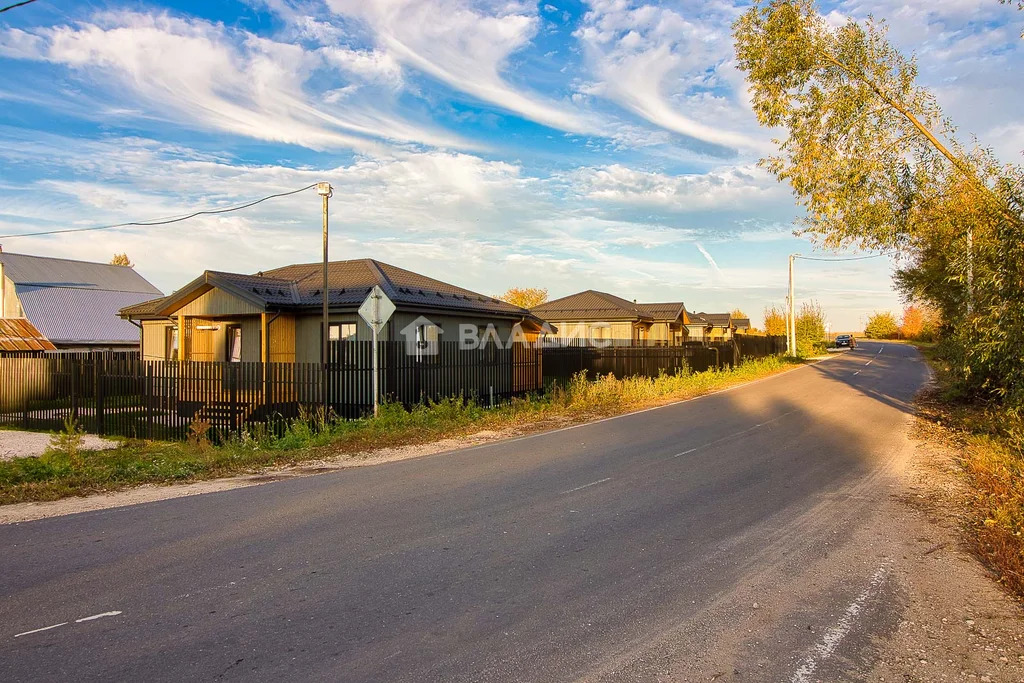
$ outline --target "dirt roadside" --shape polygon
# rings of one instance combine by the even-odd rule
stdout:
[[[895,631],[882,643],[876,643],[878,658],[866,680],[875,681],[975,681],[1024,682],[1024,608],[1000,586],[969,549],[964,512],[969,495],[960,472],[953,440],[941,427],[919,417],[914,419],[911,434],[915,449],[900,473],[900,486],[892,493],[893,525],[900,528],[895,576],[905,591],[906,605]]]

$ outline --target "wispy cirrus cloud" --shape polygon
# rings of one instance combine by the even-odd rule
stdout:
[[[382,54],[342,49],[310,50],[199,19],[121,11],[98,14],[92,21],[30,30],[9,29],[0,33],[0,51],[5,57],[47,62],[71,69],[93,92],[89,106],[101,99],[96,91],[103,91],[107,105],[96,114],[160,118],[193,127],[319,149],[342,148],[368,151],[380,148],[378,140],[470,149],[471,143],[428,122],[414,122],[379,104],[389,102],[387,93],[359,101],[357,105],[335,106],[310,89],[315,70],[331,66],[353,78],[356,85],[392,84],[401,76],[397,65]]]

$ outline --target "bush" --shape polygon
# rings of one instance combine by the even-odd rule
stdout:
[[[899,326],[894,315],[890,311],[880,312],[875,311],[868,319],[865,329],[865,336],[870,339],[893,339],[897,337],[899,330]]]

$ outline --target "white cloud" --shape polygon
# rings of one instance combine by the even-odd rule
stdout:
[[[365,100],[358,107],[329,105],[304,90],[315,70],[326,62],[354,75],[392,82],[399,74],[396,65],[378,53],[335,50],[324,53],[310,52],[297,45],[282,43],[200,20],[124,12],[99,14],[92,23],[37,29],[30,40],[24,32],[11,29],[0,34],[0,49],[8,56],[46,61],[67,66],[106,93],[112,101],[103,113],[134,112],[133,101],[146,107],[148,117],[164,117],[196,127],[319,149],[344,147],[362,150],[380,149],[374,138],[442,146],[469,147],[468,143],[431,126],[410,122]]]
[[[453,88],[483,101],[559,130],[584,133],[598,133],[601,127],[596,120],[572,105],[514,87],[503,76],[513,55],[528,45],[540,26],[536,6],[516,2],[494,3],[481,8],[462,0],[326,0],[328,5],[337,14],[358,19],[369,28],[377,46],[398,61],[441,81]]]
[[[757,166],[722,167],[703,173],[672,175],[656,172],[642,171],[616,164],[597,168],[581,168],[570,174],[569,178],[578,193],[590,200],[659,208],[675,211],[701,211],[711,209],[732,209],[762,205],[766,202],[777,202],[786,196],[785,188]]]
[[[743,102],[743,93],[734,91],[735,84],[742,82],[732,65],[732,51],[729,24],[734,13],[730,5],[708,3],[684,13],[658,6],[632,3],[628,0],[590,0],[590,8],[576,33],[595,79],[581,86],[582,92],[605,98],[654,124],[709,146],[744,151],[764,149],[765,141],[754,131],[756,124]]]

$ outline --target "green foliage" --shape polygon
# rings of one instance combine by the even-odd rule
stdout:
[[[893,313],[886,311],[880,312],[876,311],[869,317],[865,327],[865,336],[870,339],[893,339],[898,336],[899,326]]]
[[[825,326],[825,317],[822,307],[815,301],[808,301],[802,303],[796,318],[796,334],[797,354],[804,357],[816,355],[824,352],[827,346]]]
[[[1000,164],[990,150],[980,145],[967,149],[955,139],[953,126],[943,116],[932,94],[916,84],[917,66],[888,43],[884,23],[850,21],[839,27],[829,25],[812,0],[759,0],[733,24],[737,60],[749,83],[754,109],[762,125],[783,130],[777,155],[761,161],[775,176],[790,183],[806,211],[805,231],[830,247],[853,246],[899,250],[904,258],[895,278],[906,299],[926,304],[936,312],[931,334],[939,336],[960,390],[968,397],[999,400],[1012,413],[1024,412],[1024,360],[1020,351],[1024,317],[1024,168]],[[895,332],[886,321],[883,327],[870,326],[870,334],[885,337]]]
[[[70,415],[64,418],[62,431],[54,433],[50,439],[49,450],[64,454],[72,465],[80,465],[80,452],[82,447],[84,431],[75,419]]]

